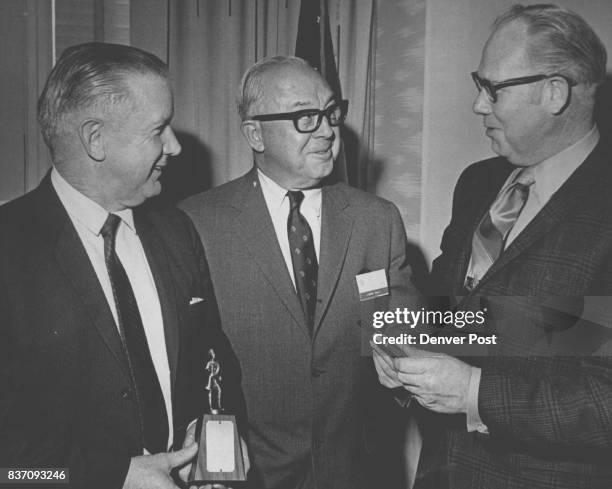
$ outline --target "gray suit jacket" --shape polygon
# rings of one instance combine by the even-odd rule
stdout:
[[[410,305],[415,295],[406,258],[406,237],[400,216],[394,204],[343,184],[323,187],[318,288],[314,335],[311,339],[265,203],[255,168],[245,176],[187,200],[181,206],[192,218],[202,238],[225,332],[229,337],[241,364],[250,428],[250,444],[255,468],[266,488],[286,488],[308,487],[346,489],[359,487],[363,481],[359,467],[362,461],[364,422],[360,397],[364,384],[364,365],[368,365],[367,328],[372,324],[372,311]],[[385,269],[391,294],[360,303],[355,276],[361,273]]]

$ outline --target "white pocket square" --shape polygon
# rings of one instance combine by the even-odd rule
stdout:
[[[198,303],[203,301],[204,299],[200,297],[192,297],[190,300],[189,305],[197,304]]]

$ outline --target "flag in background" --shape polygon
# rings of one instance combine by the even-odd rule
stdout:
[[[295,55],[304,59],[324,77],[339,100],[343,97],[335,59],[328,13],[328,0],[301,0]],[[347,172],[343,146],[341,142],[340,153],[335,163],[335,175],[339,180],[347,181]]]
[[[337,96],[341,98],[341,88],[336,65],[329,21],[327,0],[301,0],[295,55],[306,60],[321,73]]]

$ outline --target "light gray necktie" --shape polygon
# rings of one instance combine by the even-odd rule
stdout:
[[[472,269],[481,271],[480,277],[466,277],[466,288],[470,290],[475,287],[482,276],[499,257],[503,251],[506,239],[517,220],[527,200],[530,186],[534,183],[533,170],[527,167],[518,172],[512,183],[505,188],[497,197],[488,211],[483,217],[474,234],[472,242]]]

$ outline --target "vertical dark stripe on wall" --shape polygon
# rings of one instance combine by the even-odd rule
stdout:
[[[104,11],[105,7],[104,4],[104,0],[94,0],[94,12],[93,16],[94,26],[94,40],[98,42],[102,42],[105,40],[104,27],[105,20],[104,17]]]
[[[199,19],[200,16],[200,0],[195,0],[196,6],[196,14]]]
[[[367,191],[369,184],[369,174],[372,169],[370,163],[374,158],[375,125],[376,103],[375,91],[376,81],[376,59],[378,32],[377,28],[378,24],[377,13],[378,4],[375,0],[372,4],[372,12],[370,28],[370,47],[368,55],[367,84],[366,82],[367,92],[366,98],[368,108],[366,112],[365,121],[364,134],[369,134],[368,142],[365,155],[359,155],[359,163],[357,168],[358,174],[357,187]]]
[[[169,68],[171,61],[170,58],[170,40],[171,18],[171,6],[170,2],[173,0],[167,0],[166,11],[166,17],[167,21],[166,30],[166,63]]]
[[[337,39],[336,44],[337,48],[337,52],[336,69],[338,73],[339,71],[340,62],[341,56],[341,26],[337,24],[336,29],[336,35]]]
[[[255,13],[254,17],[255,23],[255,38],[254,47],[255,49],[254,58],[256,62],[258,59],[258,39],[259,35],[258,30],[258,26],[259,0],[255,0]]]
[[[228,14],[230,18],[232,15],[232,0],[229,0],[228,3]]]
[[[275,50],[278,51],[279,41],[279,34],[280,14],[280,0],[277,0],[276,9],[276,35],[275,46]]]
[[[319,53],[321,73],[323,77],[327,79],[328,69],[328,61],[326,58],[326,48],[325,44],[326,38],[326,26],[328,25],[327,10],[327,5],[326,0],[319,0],[319,37],[320,41],[319,46]]]
[[[28,136],[26,128],[26,117],[24,117],[24,128],[22,141],[23,147],[23,184],[22,191],[24,194],[27,192],[28,174],[28,142],[27,140]]]

